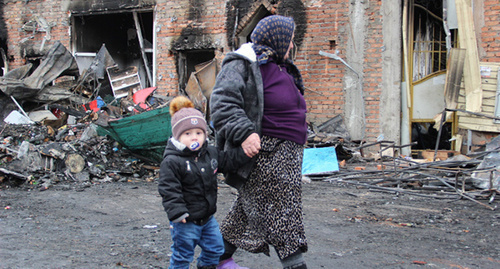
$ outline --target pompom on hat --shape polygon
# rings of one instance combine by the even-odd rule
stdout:
[[[177,96],[171,101],[170,106],[171,121],[172,131],[173,136],[177,141],[181,134],[190,129],[199,128],[203,130],[206,135],[207,129],[207,124],[203,115],[200,111],[195,108],[193,102],[185,96]]]

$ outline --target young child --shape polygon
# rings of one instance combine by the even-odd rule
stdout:
[[[197,110],[189,99],[183,96],[178,96],[171,101],[170,110],[173,137],[170,138],[163,154],[164,158],[160,166],[159,191],[162,198],[162,203],[171,223],[172,249],[173,253],[170,259],[170,268],[188,268],[193,259],[194,249],[198,244],[201,248],[201,252],[197,260],[197,268],[211,268],[215,269],[219,262],[219,257],[224,253],[224,245],[218,223],[212,215],[216,212],[217,190],[217,173],[236,170],[239,166],[250,160],[245,154],[241,147],[229,152],[223,152],[206,143],[207,131],[207,124],[201,112]]]

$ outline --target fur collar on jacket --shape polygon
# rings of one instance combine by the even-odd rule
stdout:
[[[253,43],[246,43],[242,45],[241,45],[239,49],[234,52],[246,58],[252,62],[254,62],[258,59],[257,58],[255,51],[253,49]]]

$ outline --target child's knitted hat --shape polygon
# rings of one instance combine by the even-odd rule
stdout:
[[[200,111],[194,108],[193,102],[184,96],[177,96],[171,101],[170,108],[170,113],[172,117],[171,121],[172,131],[173,137],[178,140],[181,134],[186,131],[190,129],[199,128],[203,130],[206,135],[207,129],[207,124],[203,115]]]

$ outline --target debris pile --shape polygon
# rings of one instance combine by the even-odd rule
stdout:
[[[472,201],[494,211],[497,207],[491,205],[499,191],[500,173],[500,162],[498,148],[491,153],[485,152],[474,158],[463,155],[457,155],[444,160],[420,159],[398,156],[394,157],[386,156],[375,158],[364,158],[355,150],[362,147],[344,149],[343,145],[338,147],[344,152],[352,152],[352,158],[339,161],[339,170],[332,173],[324,173],[306,176],[312,181],[327,181],[335,184],[354,185],[360,188],[366,188],[372,191],[386,192],[396,194],[404,194],[439,199],[448,199],[452,200],[465,199]]]
[[[168,108],[168,98],[157,95],[154,87],[141,87],[141,80],[135,67],[119,68],[103,46],[88,68],[79,73],[73,57],[60,43],[56,43],[36,67],[30,64],[8,72],[4,77],[0,77],[0,94],[4,117],[0,133],[1,143],[0,183],[2,187],[23,184],[45,190],[60,182],[77,182],[82,187],[103,182],[137,180],[154,181],[158,174],[158,168],[166,142],[170,136],[170,118]],[[322,167],[321,173],[304,175],[310,180],[322,180],[340,184],[351,184],[371,190],[422,196],[440,199],[468,199],[491,209],[500,184],[500,140],[495,138],[484,151],[472,156],[461,155],[457,152],[440,152],[446,154],[436,159],[437,151],[432,159],[416,159],[398,154],[400,149],[414,144],[397,146],[393,141],[381,140],[371,144],[351,141],[340,114],[317,127],[310,125],[307,148],[331,147],[322,154],[336,155],[320,157],[318,161],[327,160],[336,168]],[[206,108],[216,72],[216,65],[214,61],[202,64],[192,76],[192,82],[185,93],[197,102],[200,109]],[[363,148],[380,146],[379,154],[365,156]]]
[[[116,133],[112,126],[120,123],[120,120],[167,107],[169,98],[156,94],[156,87],[143,87],[136,66],[120,68],[113,60],[103,45],[91,63],[81,71],[74,57],[60,42],[56,42],[40,60],[38,64],[29,63],[24,66],[7,72],[0,80],[0,101],[3,116],[0,128],[1,145],[0,184],[6,186],[25,184],[44,190],[58,182],[67,181],[80,182],[82,186],[98,182],[139,179],[144,180],[154,180],[157,173],[157,163],[139,154],[140,149],[132,150],[119,139],[114,139],[105,134],[106,131]],[[169,137],[168,131],[162,137]]]
[[[3,187],[18,186],[22,184],[26,186],[45,190],[60,182],[74,182],[81,187],[89,186],[95,183],[118,181],[126,181],[138,179],[142,180],[153,181],[157,175],[157,167],[141,160],[122,147],[119,143],[105,136],[98,136],[93,125],[87,124],[65,125],[56,133],[48,126],[32,124],[28,125],[20,125],[4,124],[1,131],[2,141],[0,148],[2,162],[0,166],[0,183]]]

